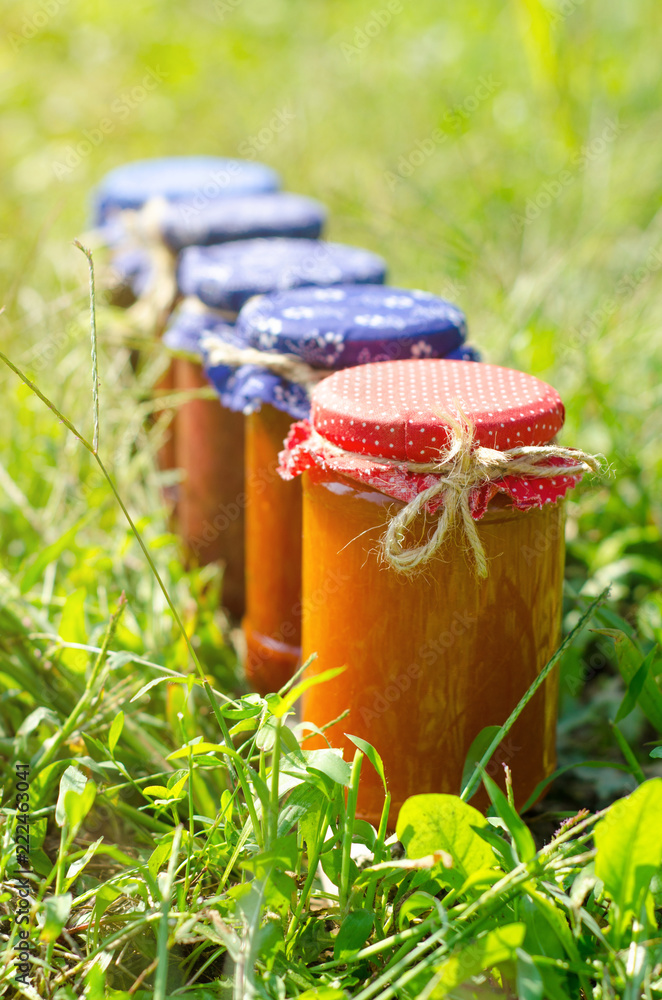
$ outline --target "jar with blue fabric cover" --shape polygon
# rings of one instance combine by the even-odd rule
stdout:
[[[298,482],[283,482],[277,474],[278,458],[292,421],[309,417],[311,387],[333,371],[368,363],[415,357],[448,357],[475,361],[475,351],[465,344],[466,324],[462,311],[432,293],[375,285],[295,289],[254,298],[241,310],[234,335],[245,346],[237,351],[216,335],[204,339],[209,374],[227,406],[249,413],[246,428],[246,608],[244,629],[247,646],[246,674],[252,686],[262,694],[279,689],[291,677],[299,662],[301,638],[301,490]],[[322,593],[308,596],[308,602],[325,602],[330,595]],[[333,585],[343,587],[340,578]]]
[[[207,246],[241,242],[253,238],[317,239],[321,235],[327,212],[320,203],[308,197],[288,192],[278,192],[273,194],[250,195],[219,199],[198,209],[194,201],[187,199],[166,206],[161,216],[160,237],[175,255],[192,245]],[[177,446],[174,442],[178,434],[184,436],[179,447],[179,455],[189,464],[187,456],[194,455],[205,468],[213,460],[212,453],[222,446],[216,437],[229,431],[229,422],[220,420],[216,400],[195,398],[180,405],[171,427],[172,453],[169,465],[165,466],[162,455],[161,467],[176,467]],[[209,383],[202,369],[198,349],[190,349],[191,330],[196,326],[184,318],[183,345],[175,335],[168,343],[179,358],[172,361],[170,372],[170,385],[176,393],[209,388]],[[185,316],[196,315],[196,304],[201,301],[194,298],[192,308],[184,310]],[[237,426],[232,429],[233,435],[243,436],[243,424],[236,420]],[[237,310],[223,310],[225,318],[232,322]],[[170,497],[176,506],[178,490],[170,490]]]
[[[272,193],[280,189],[280,178],[274,170],[260,163],[220,157],[200,156],[183,156],[147,159],[124,164],[107,173],[94,191],[92,201],[93,223],[102,233],[102,238],[112,248],[113,295],[118,304],[128,304],[145,291],[149,283],[151,268],[150,255],[141,243],[140,224],[136,217],[150,203],[157,199],[160,205],[173,205],[186,202],[190,212],[204,218],[212,206],[227,198]],[[145,224],[148,213],[142,217]]]
[[[303,238],[251,239],[207,247],[189,247],[182,252],[178,274],[179,288],[185,297],[163,338],[167,348],[176,355],[178,389],[196,388],[204,377],[199,366],[203,339],[210,335],[239,351],[247,345],[233,324],[239,310],[253,295],[296,286],[383,281],[386,266],[381,257],[362,249]],[[196,400],[183,406],[178,413],[175,464],[184,471],[177,502],[177,526],[189,555],[200,564],[221,560],[224,564],[223,602],[236,617],[244,613],[244,425],[245,397],[239,389],[235,397],[229,382],[243,370],[240,364],[228,369],[220,401]]]
[[[125,320],[142,337],[160,336],[177,298],[176,269],[177,256],[184,247],[196,243],[214,243],[256,235],[273,235],[273,195],[280,190],[280,178],[276,172],[264,164],[227,158],[203,156],[184,156],[149,159],[126,163],[109,172],[100,182],[93,195],[93,221],[97,229],[96,238],[110,248],[110,268],[104,280],[110,303],[131,309]],[[301,228],[301,235],[319,236],[324,215],[323,207],[307,198],[300,204],[296,195],[288,195],[286,210],[279,206],[278,214],[289,211]],[[176,418],[171,421],[158,455],[161,469],[174,468]],[[170,365],[154,386],[157,393],[169,394],[178,388]],[[266,232],[255,228],[258,220],[266,220]],[[132,352],[132,364],[138,364],[139,353]],[[258,211],[254,198],[264,198]]]

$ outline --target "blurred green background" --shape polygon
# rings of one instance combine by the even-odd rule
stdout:
[[[442,3],[429,0],[187,0],[3,0],[0,263],[6,310],[0,321],[3,348],[86,433],[91,433],[86,263],[70,242],[89,225],[89,192],[108,169],[133,158],[194,153],[254,157],[281,170],[286,187],[324,200],[330,211],[329,237],[380,251],[390,263],[392,282],[446,295],[467,311],[471,337],[489,361],[526,369],[556,385],[568,407],[564,443],[606,453],[613,471],[602,482],[584,485],[570,503],[568,577],[574,594],[592,595],[610,581],[618,609],[651,640],[662,636],[661,460],[662,170],[659,34],[662,12],[652,0],[524,0]],[[172,662],[182,653],[135,545],[85,455],[57,420],[11,376],[3,375],[0,517],[5,582],[35,596],[54,621],[72,591],[85,596],[83,635],[98,627],[123,585],[134,598],[121,640],[130,647],[160,651]],[[160,505],[152,447],[127,399],[141,400],[145,388],[132,381],[124,354],[109,344],[102,349],[102,450],[191,621],[208,611],[206,631],[195,627],[216,671],[221,657],[207,575],[184,575]],[[54,558],[42,554],[68,531]],[[579,687],[561,688],[572,705]],[[100,311],[100,337],[104,338],[106,310]]]

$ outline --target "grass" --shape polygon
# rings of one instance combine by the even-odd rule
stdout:
[[[651,1],[546,3],[391,4],[388,24],[373,26],[382,4],[288,0],[191,0],[187,5],[8,1],[0,51],[8,83],[2,125],[4,199],[0,207],[0,262],[5,288],[1,351],[49,399],[57,414],[8,368],[1,374],[6,429],[0,454],[0,743],[3,796],[1,853],[3,926],[2,995],[65,997],[346,997],[654,997],[662,995],[660,927],[660,644],[662,632],[660,264],[658,8]],[[568,408],[563,443],[606,454],[613,473],[576,491],[569,505],[564,654],[560,663],[559,773],[542,804],[521,817],[484,775],[493,805],[488,823],[457,796],[420,802],[397,831],[406,853],[352,814],[359,774],[381,762],[366,744],[345,764],[331,751],[306,751],[285,724],[296,690],[264,701],[243,692],[229,623],[218,608],[223,583],[215,568],[185,572],[160,499],[163,478],[154,464],[164,421],[146,428],[160,356],[134,374],[128,346],[117,342],[118,314],[98,302],[96,362],[90,363],[87,261],[71,243],[86,228],[88,191],[106,170],[124,160],[185,150],[262,158],[282,171],[289,188],[317,196],[330,207],[330,237],[375,249],[389,259],[392,282],[447,294],[467,311],[472,337],[488,360],[529,370],[556,385]],[[30,761],[33,883],[28,899],[33,992],[16,981],[22,901],[15,865],[17,763]],[[373,856],[358,864],[348,849],[353,841]],[[283,109],[291,120],[279,133],[268,124]],[[111,130],[95,143],[102,118]],[[607,585],[611,595],[590,610]]]

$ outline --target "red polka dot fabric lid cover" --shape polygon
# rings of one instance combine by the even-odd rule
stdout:
[[[407,463],[430,463],[443,459],[443,452],[450,440],[450,431],[443,419],[444,411],[460,409],[475,428],[474,445],[504,451],[522,446],[549,444],[564,424],[564,407],[558,394],[551,386],[526,373],[487,364],[433,359],[422,359],[369,364],[336,372],[314,387],[310,420],[293,424],[281,456],[280,475],[288,480],[315,465],[349,476],[405,503],[440,480],[438,474],[407,469]],[[581,474],[564,475],[563,468],[571,463],[566,458],[547,458],[545,464],[559,466],[559,475],[552,478],[526,478],[507,476],[472,489],[470,503],[473,518],[480,519],[496,492],[506,493],[521,510],[556,501],[581,479]],[[347,454],[329,453],[322,450],[318,435]],[[432,513],[444,500],[437,497],[428,507]],[[379,457],[404,463],[400,465],[378,463]]]

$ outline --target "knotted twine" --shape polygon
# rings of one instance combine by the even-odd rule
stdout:
[[[161,335],[178,296],[177,275],[177,255],[164,240],[163,225],[168,204],[165,198],[159,196],[150,199],[137,209],[123,209],[112,220],[118,219],[126,237],[116,249],[142,249],[148,259],[149,275],[147,286],[134,303],[126,310],[123,324],[155,337]],[[103,226],[86,234],[83,238],[84,243],[93,247],[108,245],[106,231]]]
[[[201,338],[201,345],[206,354],[208,367],[223,366],[237,368],[246,365],[255,365],[271,372],[310,391],[317,383],[331,374],[330,370],[314,368],[297,356],[289,353],[283,353],[232,344],[215,334],[210,334]]]
[[[350,452],[333,444],[312,428],[310,440],[314,451],[322,457],[348,457],[362,464],[378,465],[418,473],[429,473],[439,477],[437,482],[421,492],[391,517],[380,541],[380,553],[384,561],[399,574],[410,575],[423,568],[438,551],[455,527],[460,528],[466,546],[471,554],[476,575],[481,578],[488,577],[487,558],[472,515],[470,503],[473,491],[486,484],[496,482],[506,476],[541,478],[581,475],[586,472],[598,472],[602,466],[603,458],[553,444],[538,446],[523,446],[502,451],[477,445],[475,426],[458,407],[454,410],[435,413],[449,429],[449,444],[441,451],[437,461],[427,463],[407,462]],[[442,506],[433,531],[421,545],[406,545],[408,530],[421,512],[425,514],[429,503],[439,500]],[[559,459],[569,463],[561,466],[545,464],[551,459]]]
[[[126,318],[131,325],[156,337],[161,335],[176,301],[178,293],[177,274],[177,255],[164,240],[163,223],[169,203],[162,197],[155,197],[148,200],[139,210],[125,210],[120,213],[120,220],[131,242],[144,251],[149,260],[150,272],[147,287],[134,304],[127,310]]]

